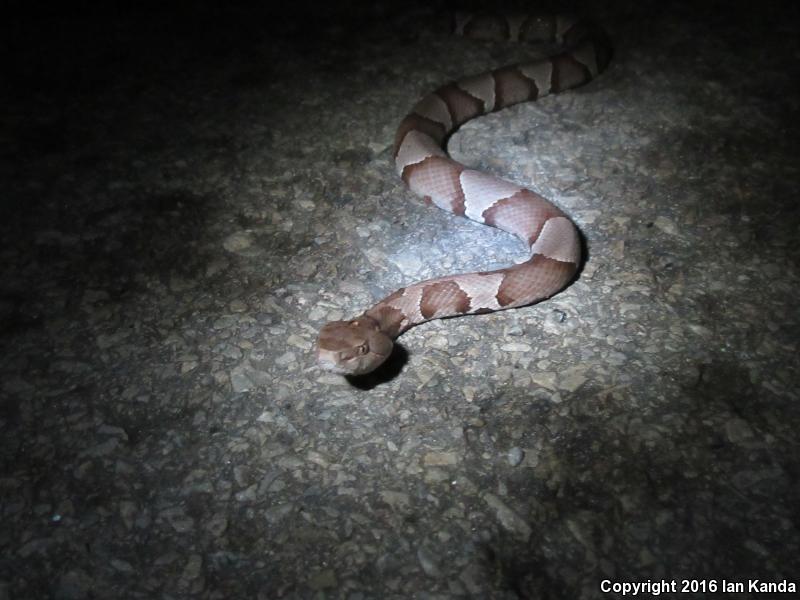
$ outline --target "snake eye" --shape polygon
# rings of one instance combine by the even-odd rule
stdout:
[[[369,348],[367,344],[361,344],[357,349],[357,354],[360,355],[364,355],[368,353]]]

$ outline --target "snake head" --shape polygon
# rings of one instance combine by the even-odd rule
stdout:
[[[345,375],[361,375],[372,371],[382,364],[391,354],[393,343],[390,337],[380,330],[379,324],[371,318],[363,316],[349,321],[332,321],[323,326],[318,337],[316,355],[319,366],[326,370]]]

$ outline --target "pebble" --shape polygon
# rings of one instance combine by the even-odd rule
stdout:
[[[524,453],[522,449],[516,446],[509,449],[507,455],[508,463],[513,467],[518,466],[522,461],[524,457]]]
[[[251,232],[237,232],[228,236],[223,242],[223,247],[230,252],[237,253],[250,248],[253,243],[253,238]]]
[[[72,569],[60,576],[54,594],[55,598],[67,600],[88,600],[93,597],[91,590],[95,586],[95,582],[85,571],[78,569]],[[2,590],[3,585],[0,582],[0,599],[5,600],[10,600],[11,596],[4,596]]]
[[[526,543],[532,534],[532,530],[528,523],[518,515],[498,497],[491,493],[485,492],[482,497],[486,503],[494,512],[501,525],[510,532]]]
[[[431,466],[451,466],[458,463],[458,455],[454,452],[427,452],[423,459],[423,463],[426,467]]]
[[[291,351],[287,351],[275,358],[275,364],[283,366],[289,365],[296,362],[296,355]]]
[[[556,373],[551,371],[539,371],[533,370],[530,374],[532,382],[537,385],[553,391],[557,389],[556,381],[557,379]]]
[[[112,437],[81,452],[78,456],[85,457],[93,457],[97,458],[107,456],[115,451],[121,442],[117,437]]]
[[[283,503],[267,508],[264,512],[264,517],[269,523],[273,525],[277,524],[294,511],[294,505],[290,503]]]
[[[313,347],[310,341],[298,335],[292,334],[287,339],[288,344],[304,351],[308,351]]]
[[[159,518],[165,521],[178,533],[185,533],[194,530],[194,520],[186,514],[182,507],[174,507],[162,510],[159,514]]]
[[[228,519],[225,513],[217,512],[205,523],[205,529],[211,533],[215,537],[219,537],[223,535],[227,529],[228,525]]]
[[[526,343],[516,342],[501,345],[500,349],[507,352],[520,352],[524,353],[531,352],[533,347]]]
[[[434,348],[442,350],[446,350],[450,344],[447,336],[443,335],[434,335],[427,338],[426,342],[426,346],[430,348]]]
[[[46,553],[46,549],[52,544],[53,540],[50,538],[34,538],[29,540],[17,549],[17,554],[23,558],[27,558],[35,554],[43,555]]]
[[[426,575],[435,578],[442,577],[442,572],[439,566],[436,556],[429,550],[423,546],[417,548],[417,557],[422,568]]]
[[[414,252],[401,252],[401,253],[389,256],[389,260],[397,266],[404,275],[412,276],[419,273],[423,263],[419,255]]]
[[[229,303],[229,311],[236,313],[242,313],[247,312],[249,308],[246,302],[242,300],[236,299]]]
[[[111,566],[116,570],[121,572],[130,573],[134,572],[134,567],[128,562],[120,559],[112,558],[110,561]]]
[[[232,388],[235,393],[241,393],[249,391],[255,388],[255,385],[245,372],[245,367],[240,366],[233,369],[230,374],[230,381]]]
[[[179,584],[180,588],[194,594],[199,593],[204,588],[203,565],[203,559],[201,555],[197,554],[190,554],[188,558],[181,574]]]
[[[308,580],[308,584],[311,589],[316,591],[333,588],[337,587],[338,583],[335,573],[332,569],[325,569],[312,575]]]
[[[654,224],[657,228],[666,233],[672,235],[676,235],[679,233],[679,229],[673,220],[663,216],[660,216],[655,219]]]
[[[126,528],[129,530],[133,528],[136,514],[137,512],[137,508],[135,503],[127,500],[120,501],[119,509],[120,515]]]
[[[411,499],[408,493],[390,490],[385,490],[379,493],[382,500],[392,507],[393,510],[399,510],[407,508],[411,503]]]
[[[734,418],[726,421],[725,428],[726,436],[731,443],[738,444],[751,440],[754,436],[753,431],[748,422],[740,418]]]

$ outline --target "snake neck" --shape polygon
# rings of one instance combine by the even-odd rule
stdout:
[[[392,300],[402,295],[405,288],[401,288],[385,298],[366,311],[365,310],[364,316],[374,321],[378,324],[381,331],[387,335],[393,340],[415,324],[409,320],[402,310],[390,304]]]

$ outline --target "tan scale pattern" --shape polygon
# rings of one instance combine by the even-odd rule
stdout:
[[[579,63],[583,65],[588,69],[590,78],[594,78],[599,74],[596,57],[592,46],[584,43],[575,48],[572,53],[572,57]]]
[[[439,146],[444,140],[446,136],[446,130],[442,124],[412,113],[405,117],[398,128],[395,138],[394,149],[395,158],[397,156],[402,144],[406,139],[409,133],[415,132],[418,134],[423,133],[434,140],[435,145]]]
[[[432,138],[426,134],[419,131],[413,130],[408,133],[402,141],[395,158],[397,172],[405,179],[403,172],[409,166],[421,162],[430,157],[439,157],[448,158],[446,154]]]
[[[434,204],[443,209],[460,215],[464,215],[464,194],[459,182],[459,177],[463,169],[462,165],[447,157],[429,157],[420,162],[406,167],[403,171],[403,179],[413,192],[430,197]]]
[[[424,318],[429,320],[441,316],[460,313],[467,313],[470,307],[471,299],[466,293],[456,282],[451,280],[432,284],[424,287],[420,303],[420,312]]]
[[[486,173],[474,170],[464,170],[460,177],[460,183],[464,192],[466,213],[469,218],[483,224],[485,211],[503,199],[513,196],[524,188]]]
[[[512,105],[530,100],[535,100],[537,97],[537,89],[534,83],[526,77],[518,70],[517,66],[499,68],[492,73],[496,83],[495,89],[496,103],[496,109],[508,107]]]
[[[572,279],[580,261],[580,240],[573,223],[556,207],[541,196],[514,183],[466,167],[448,157],[442,147],[453,130],[475,116],[586,83],[605,68],[612,54],[604,33],[587,22],[567,17],[506,17],[490,14],[475,16],[456,15],[454,25],[457,32],[482,39],[514,38],[569,42],[572,46],[549,58],[505,67],[442,86],[419,101],[399,125],[395,141],[396,169],[410,189],[441,208],[517,235],[530,246],[531,259],[498,271],[451,275],[412,284],[384,298],[353,322],[331,322],[324,327],[318,342],[318,357],[326,367],[339,372],[366,373],[385,360],[387,340],[424,321],[454,315],[483,313],[530,304],[555,294]],[[363,353],[362,329],[376,346],[375,355]],[[338,364],[335,356],[350,357],[352,366]],[[345,336],[352,347],[342,343]]]
[[[527,262],[505,269],[504,277],[496,296],[498,304],[504,308],[511,308],[527,304],[526,300],[532,297],[548,297],[558,291],[572,277],[578,265],[559,261],[540,255],[536,255]]]
[[[542,97],[550,93],[551,89],[553,66],[549,60],[543,61],[539,60],[519,65],[519,70],[521,74],[533,82],[537,90],[537,99]]]
[[[484,113],[484,102],[461,89],[454,82],[438,89],[435,93],[444,103],[448,110],[452,120],[454,129],[469,120]]]
[[[545,221],[531,249],[532,254],[539,254],[562,262],[577,263],[580,259],[580,244],[576,229],[567,217],[554,217]]]
[[[471,96],[482,102],[484,112],[489,112],[495,109],[495,87],[494,80],[491,73],[484,73],[479,75],[464,78],[455,83],[456,86]]]
[[[564,216],[562,212],[542,197],[527,189],[523,189],[510,197],[505,198],[495,203],[483,212],[484,223],[512,233],[524,241],[530,247],[538,236],[545,221],[554,217]]]
[[[588,68],[570,55],[560,55],[553,58],[553,74],[552,91],[557,92],[581,85],[587,82],[592,78]]]
[[[435,94],[428,94],[413,107],[412,112],[416,114],[443,125],[446,133],[449,133],[453,128],[452,118],[448,106],[442,98]]]

